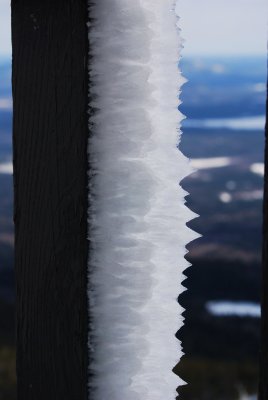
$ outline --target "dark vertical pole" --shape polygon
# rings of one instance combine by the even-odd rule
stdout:
[[[87,248],[87,71],[87,0],[12,0],[13,84],[14,113],[13,122],[15,206],[14,214],[15,226],[15,258],[17,297],[17,356],[18,400],[87,400]]]
[[[262,306],[261,329],[261,336],[260,359],[260,370],[259,393],[259,400],[268,400],[268,96],[267,98],[266,107],[266,111],[267,119],[266,117],[265,136],[265,165],[264,188],[264,203],[263,209],[264,213],[263,222],[263,255],[262,278]],[[268,92],[268,84],[267,86],[267,94]]]

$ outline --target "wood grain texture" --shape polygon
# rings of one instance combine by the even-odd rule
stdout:
[[[87,334],[88,328],[87,305],[87,255],[88,251],[87,234],[87,137],[88,133],[87,114],[87,57],[88,51],[87,28],[87,8],[85,0],[12,0],[13,90],[14,109],[13,124],[14,171],[14,189],[15,252],[17,327],[17,386],[18,400],[85,400],[87,396]]]
[[[261,292],[262,300],[261,335],[260,362],[259,396],[259,400],[268,400],[268,97],[267,95],[266,107],[266,112],[265,143],[265,165],[264,188],[263,217],[263,249],[262,272],[262,294]],[[267,93],[268,95],[268,84],[267,86]]]

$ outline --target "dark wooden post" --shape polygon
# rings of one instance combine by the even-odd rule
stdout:
[[[87,400],[87,334],[88,328],[86,287],[87,283],[87,139],[88,132],[87,115],[88,80],[87,71],[88,44],[87,35],[87,0],[12,0],[13,85],[14,112],[13,123],[15,207],[14,211],[15,229],[15,262],[17,297],[16,301],[17,315],[17,356],[18,400]]]
[[[267,98],[266,107],[266,111],[267,119],[266,117],[265,138],[265,165],[264,188],[264,198],[263,209],[264,213],[263,222],[263,256],[262,279],[262,306],[261,329],[260,363],[260,370],[259,393],[259,400],[268,400],[268,96]],[[267,94],[268,92],[268,84],[267,86]]]

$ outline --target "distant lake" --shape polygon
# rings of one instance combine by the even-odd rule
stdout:
[[[214,316],[223,317],[233,317],[231,316],[240,317],[245,317],[260,318],[261,312],[260,304],[251,302],[244,302],[238,301],[240,302],[228,301],[210,301],[206,303],[206,308],[209,313]]]
[[[221,128],[236,130],[264,130],[265,124],[265,115],[259,116],[246,117],[228,118],[218,118],[196,119],[187,119],[183,121],[183,126],[189,128],[196,128],[219,129],[223,129]]]

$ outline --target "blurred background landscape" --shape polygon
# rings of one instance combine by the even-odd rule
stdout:
[[[201,238],[189,244],[187,259],[193,264],[185,273],[187,278],[184,283],[188,290],[182,294],[179,300],[185,308],[185,327],[177,334],[182,343],[186,355],[175,370],[189,384],[180,389],[181,400],[254,400],[257,392],[260,313],[261,247],[263,179],[264,131],[267,68],[266,49],[266,27],[263,17],[267,6],[264,0],[225,0],[203,0],[198,3],[194,0],[180,1],[181,8],[183,36],[187,39],[180,68],[189,82],[184,85],[181,97],[183,103],[180,109],[187,117],[183,124],[183,136],[180,147],[198,171],[181,182],[188,194],[187,205],[200,216],[189,224],[193,229],[202,234]],[[11,65],[9,29],[10,21],[8,3],[0,1],[0,23],[6,48],[0,49],[0,400],[15,400],[14,289],[13,255],[14,249],[12,210],[13,199],[12,180],[12,133]],[[202,11],[206,18],[199,18]]]
[[[187,117],[183,124],[183,133],[180,148],[192,161],[192,166],[199,170],[183,181],[182,185],[189,194],[187,198],[187,205],[200,216],[189,223],[190,227],[202,234],[201,238],[189,244],[187,258],[193,265],[185,272],[186,278],[184,283],[188,290],[181,295],[179,300],[185,309],[185,326],[177,335],[186,354],[175,370],[188,384],[179,390],[182,400],[257,400],[259,344],[260,340],[260,296],[261,268],[264,135],[267,69],[267,25],[268,5],[265,0],[190,0],[178,2],[178,10],[181,16],[180,25],[185,41],[181,69],[188,82],[183,86],[181,98],[183,103],[180,109]]]
[[[202,234],[202,238],[189,244],[187,259],[194,265],[186,271],[187,279],[184,284],[189,290],[178,299],[185,308],[185,327],[178,333],[186,355],[176,371],[190,384],[180,390],[183,400],[219,400],[254,399],[257,392],[260,314],[261,249],[262,243],[262,216],[264,140],[264,123],[266,92],[266,58],[258,57],[218,58],[186,59],[182,62],[182,70],[190,82],[184,86],[182,96],[183,104],[180,110],[190,118],[184,122],[183,136],[181,148],[185,155],[191,158],[193,166],[199,170],[183,181],[182,185],[190,194],[187,198],[187,205],[200,216],[189,223],[190,227]]]
[[[15,340],[14,277],[14,273],[13,269],[14,263],[14,254],[13,215],[13,193],[12,170],[12,113],[11,90],[11,66],[10,58],[0,58],[0,400],[11,400],[15,399],[15,348],[14,344]]]

